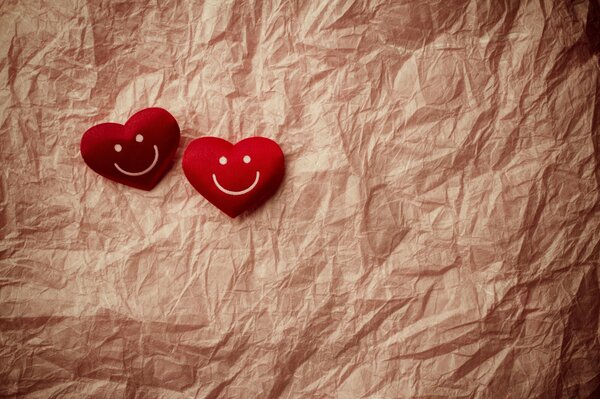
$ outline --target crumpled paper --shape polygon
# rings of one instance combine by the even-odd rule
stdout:
[[[591,398],[600,396],[599,75],[599,7],[597,1],[407,1],[72,1],[7,1],[0,3],[0,151],[2,164],[0,222],[0,397],[14,398]],[[287,172],[280,191],[261,208],[232,221],[197,194],[180,171],[182,150],[193,139],[208,134],[234,142],[254,134],[276,139],[286,154]],[[184,135],[175,167],[151,193],[104,180],[86,167],[78,151],[84,130],[103,121],[123,122],[133,113],[148,106],[166,107],[177,119]]]

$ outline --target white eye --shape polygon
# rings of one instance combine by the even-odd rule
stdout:
[[[221,158],[220,156],[219,162],[222,166],[223,165],[227,164],[227,158],[224,156],[222,156]]]
[[[114,147],[115,151],[117,152],[121,152],[122,150],[122,146],[120,144],[116,144]]]
[[[250,156],[246,155],[243,158],[243,162],[247,164],[251,162],[251,160]]]
[[[139,134],[137,134],[135,138],[136,142],[142,142],[144,139],[143,135]]]

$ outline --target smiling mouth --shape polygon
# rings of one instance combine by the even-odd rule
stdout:
[[[155,166],[158,161],[159,156],[159,152],[157,147],[158,146],[154,145],[154,149],[155,155],[154,159],[151,165],[147,168],[140,172],[130,172],[123,170],[115,161],[114,166],[115,166],[117,170],[126,175],[131,176],[140,176],[145,174],[149,172]]]
[[[239,196],[247,193],[254,189],[258,183],[260,176],[260,175],[259,171],[256,171],[256,176],[254,181],[251,186],[243,190],[239,191],[233,191],[226,189],[222,186],[221,186],[217,180],[216,176],[213,172],[212,177],[214,182],[218,189],[224,193],[230,195]]]

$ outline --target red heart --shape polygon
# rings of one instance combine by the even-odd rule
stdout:
[[[247,209],[256,207],[265,201],[274,194],[281,183],[284,175],[284,155],[278,144],[271,140],[263,137],[251,137],[243,140],[234,145],[227,141],[216,137],[203,137],[192,141],[186,149],[183,158],[183,169],[187,178],[196,190],[210,202],[229,216],[234,218]]]
[[[82,138],[80,147],[82,156],[86,164],[97,173],[109,179],[126,185],[145,190],[150,190],[155,186],[171,167],[180,139],[180,130],[175,118],[166,110],[159,108],[147,108],[136,113],[123,125],[115,123],[103,123],[92,127],[85,132]]]

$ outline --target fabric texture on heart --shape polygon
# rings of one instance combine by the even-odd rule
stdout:
[[[82,138],[80,148],[82,156],[86,164],[97,173],[113,181],[143,190],[152,190],[171,167],[180,141],[180,130],[176,120],[170,113],[161,108],[146,108],[136,113],[123,125],[116,123],[103,123],[92,127],[85,132]]]
[[[233,219],[244,211],[254,209],[260,205],[276,192],[283,179],[285,170],[284,155],[278,144],[272,140],[262,137],[251,137],[243,140],[234,145],[223,139],[215,137],[202,137],[191,142],[186,149],[183,158],[183,169],[187,178],[195,189],[210,202]]]

